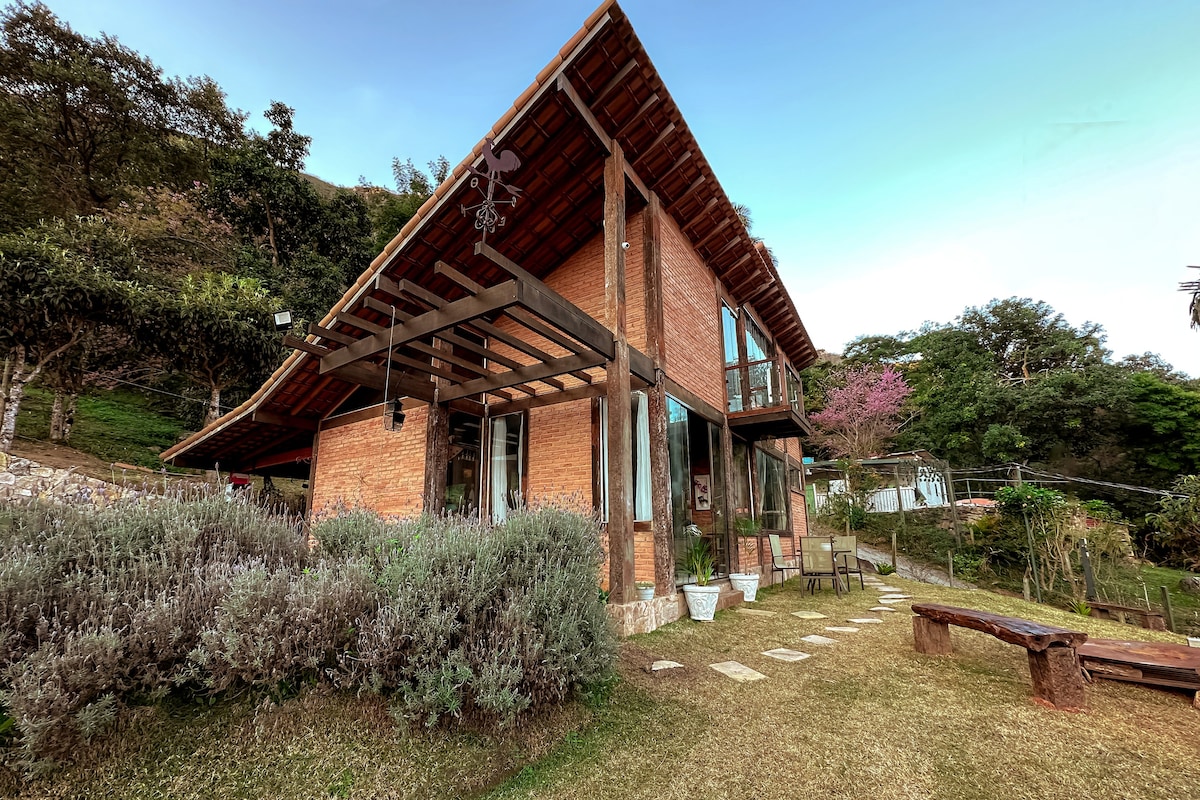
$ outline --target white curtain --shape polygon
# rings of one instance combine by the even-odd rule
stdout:
[[[600,397],[600,454],[599,475],[600,497],[600,511],[602,520],[607,521],[609,514],[608,469],[608,406],[606,397]]]
[[[508,509],[507,498],[508,491],[507,448],[507,417],[492,418],[491,425],[490,468],[490,489],[489,496],[492,520],[498,524],[506,519]]]
[[[648,415],[648,399],[645,393],[637,392],[632,394],[633,402],[633,424],[634,442],[633,455],[635,467],[634,472],[636,484],[634,488],[635,502],[635,521],[649,521],[652,515],[650,455],[650,441]]]

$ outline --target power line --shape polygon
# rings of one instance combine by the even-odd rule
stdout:
[[[87,372],[88,375],[99,378],[105,381],[110,381],[135,387],[147,391],[156,392],[165,395],[201,404],[208,405],[209,401],[179,394],[142,384],[93,372]],[[227,412],[234,407],[218,405],[218,409]]]
[[[1161,489],[1110,482],[1067,476],[1039,471],[1028,467],[1015,464],[1011,466],[1019,466],[1022,472],[1026,472],[1037,476],[1116,489],[1180,498],[1186,498],[1188,495]]]

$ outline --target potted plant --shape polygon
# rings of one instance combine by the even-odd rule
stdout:
[[[655,585],[653,581],[637,581],[635,585],[637,592],[638,600],[645,601],[654,599]]]
[[[713,621],[721,587],[708,584],[714,573],[715,566],[707,541],[697,537],[682,555],[680,565],[682,571],[695,579],[695,583],[687,583],[683,587],[690,618],[699,621]]]
[[[747,548],[753,559],[757,560],[758,545],[761,532],[761,523],[752,517],[746,516],[737,516],[734,521],[734,529],[738,537],[745,540]],[[760,579],[759,572],[739,572],[730,574],[730,583],[734,589],[743,592],[745,602],[755,602]]]

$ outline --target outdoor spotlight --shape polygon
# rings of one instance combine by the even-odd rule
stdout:
[[[292,326],[292,314],[290,310],[275,312],[273,316],[275,329],[277,332],[281,331],[290,330]]]
[[[385,419],[388,424],[388,429],[394,431],[399,431],[404,423],[405,415],[402,410],[402,404],[401,399],[397,398],[387,402]]]
[[[631,244],[627,241],[623,242],[622,241],[621,248],[624,250],[628,250]]]

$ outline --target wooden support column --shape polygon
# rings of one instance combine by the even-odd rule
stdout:
[[[653,547],[656,596],[667,596],[675,593],[675,580],[669,448],[667,436],[668,424],[667,397],[665,387],[665,355],[662,295],[662,272],[660,218],[661,205],[658,196],[651,191],[647,205],[643,212],[643,299],[646,323],[647,353],[654,366],[655,382],[647,389],[650,448]]]
[[[732,433],[726,418],[721,425],[721,446],[724,452],[722,462],[723,466],[725,487],[723,508],[717,510],[725,515],[728,529],[732,530],[737,516],[734,495],[737,487],[735,482],[736,477],[733,454],[733,444]],[[730,548],[730,571],[747,572],[749,565],[741,565],[741,537],[735,535],[728,537],[732,544]],[[761,538],[757,541],[761,546]],[[766,577],[769,582],[771,576]]]
[[[604,171],[605,198],[604,210],[605,322],[614,336],[614,356],[606,365],[606,386],[608,405],[609,583],[610,598],[619,604],[635,600],[634,526],[631,437],[631,410],[629,348],[626,333],[625,262],[625,180],[624,155],[618,143],[612,140]]]
[[[439,402],[441,393],[452,386],[446,378],[435,377],[436,387],[434,397],[428,408],[423,491],[423,512],[427,514],[441,515],[445,507],[446,480],[449,455],[449,419],[450,411],[448,403]],[[453,347],[444,341],[436,340],[433,349],[450,351]],[[449,363],[441,362],[448,367]]]
[[[428,406],[423,497],[423,511],[428,514],[439,515],[443,512],[445,505],[446,475],[448,466],[449,444],[449,408],[447,404],[434,402]]]

